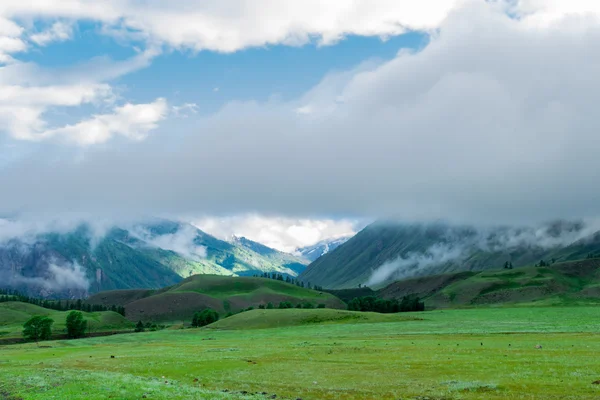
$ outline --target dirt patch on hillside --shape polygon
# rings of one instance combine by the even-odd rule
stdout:
[[[566,276],[571,278],[586,279],[597,278],[600,274],[600,260],[594,259],[589,260],[584,260],[572,262],[563,263],[552,266],[552,269]]]
[[[579,295],[583,296],[583,297],[600,298],[600,286],[592,286],[594,287],[589,287],[585,288],[579,292]]]
[[[132,302],[126,305],[126,317],[131,321],[168,321],[191,320],[195,312],[200,311],[206,308],[211,308],[221,313],[225,313],[223,301],[202,294],[191,292],[182,292],[180,293],[165,293],[157,296],[153,296]]]
[[[361,288],[346,289],[334,290],[325,290],[326,292],[331,294],[337,297],[343,301],[347,303],[353,299],[359,297],[374,296],[378,296],[378,292],[375,291],[367,287]]]
[[[467,271],[462,273],[438,275],[422,277],[401,281],[395,282],[382,289],[379,293],[382,298],[389,299],[395,298],[399,299],[405,296],[412,295],[416,295],[422,298],[430,296],[436,293],[455,282],[463,280],[477,273]]]
[[[91,296],[85,300],[85,303],[89,304],[109,306],[115,305],[116,306],[124,306],[130,303],[153,295],[156,291],[147,289],[132,289],[130,290],[117,290],[101,292]]]

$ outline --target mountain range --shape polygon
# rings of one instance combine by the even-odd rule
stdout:
[[[429,224],[414,224],[380,221],[369,225],[353,237],[325,241],[298,250],[295,255],[284,253],[244,237],[232,237],[227,241],[221,240],[189,224],[165,220],[112,228],[103,235],[96,235],[89,225],[83,224],[69,232],[42,233],[33,237],[4,240],[0,245],[0,288],[12,288],[31,295],[47,297],[76,298],[106,290],[147,288],[154,289],[176,284],[193,275],[202,274],[233,276],[261,275],[266,272],[290,276],[308,284],[331,289],[342,289],[366,286],[377,289],[402,279],[468,271],[480,271],[555,263],[592,258],[600,254],[600,233],[579,222],[558,221],[535,228],[520,228],[504,227],[487,229],[439,223]]]
[[[28,239],[16,238],[6,241],[0,245],[0,287],[15,289],[31,295],[47,297],[83,297],[88,294],[106,290],[134,288],[158,288],[175,284],[194,274],[209,274],[239,276],[250,276],[267,272],[283,274],[295,277],[303,270],[308,262],[302,258],[277,251],[243,238],[238,238],[230,242],[218,239],[188,224],[164,220],[140,224],[124,228],[114,227],[100,238],[96,238],[91,228],[86,223],[67,233],[44,233]]]

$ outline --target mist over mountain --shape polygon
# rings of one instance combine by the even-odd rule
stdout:
[[[72,229],[68,228],[47,232],[35,232],[30,229],[18,232],[14,230],[12,238],[5,229],[0,245],[0,288],[12,288],[34,296],[74,298],[105,290],[135,288],[158,288],[174,284],[189,276],[196,274],[209,274],[243,276],[273,272],[295,276],[302,271],[308,262],[301,258],[281,252],[243,238],[230,242],[220,240],[186,223],[164,220],[157,220],[149,222],[130,224],[122,227],[114,226],[101,233],[88,223],[81,223]]]
[[[311,263],[299,278],[328,288],[348,288],[363,285],[377,286],[404,278],[462,271],[476,271],[501,268],[507,261],[514,267],[532,265],[542,260],[549,263],[586,258],[600,251],[600,236],[595,225],[578,222],[558,221],[535,227],[510,227],[480,228],[440,223],[424,224],[409,224],[379,221],[370,225],[342,245]]]

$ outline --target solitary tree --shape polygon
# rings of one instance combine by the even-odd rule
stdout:
[[[25,339],[37,342],[50,339],[53,320],[47,317],[41,316],[34,316],[27,321],[23,326],[23,335]]]
[[[144,332],[145,330],[145,326],[141,320],[136,324],[135,331],[136,332]]]
[[[67,332],[68,338],[73,339],[80,338],[84,336],[87,328],[87,320],[84,319],[82,313],[78,311],[72,311],[67,315],[66,322]]]

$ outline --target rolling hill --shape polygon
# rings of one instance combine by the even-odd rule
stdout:
[[[317,324],[369,323],[386,322],[397,322],[417,319],[407,314],[386,314],[328,309],[293,309],[279,310],[275,309],[273,310],[254,310],[238,314],[225,319],[222,319],[208,326],[208,329],[226,329],[230,330],[243,329],[263,329],[279,327],[299,326]]]
[[[584,258],[591,253],[600,253],[600,234],[581,238],[585,232],[581,224],[561,221],[546,225],[542,228],[499,228],[480,230],[467,226],[454,226],[443,224],[405,224],[389,222],[377,222],[368,226],[342,245],[312,262],[300,276],[301,280],[332,289],[352,288],[366,284],[377,288],[398,279],[464,271],[480,271],[502,267],[505,262],[511,262],[514,267],[531,265],[542,260],[566,261]]]
[[[136,288],[159,288],[175,284],[194,274],[211,274],[237,276],[253,275],[271,271],[296,277],[308,262],[298,257],[290,255],[247,241],[232,243],[220,240],[190,225],[171,221],[161,220],[122,228],[115,227],[98,239],[88,225],[82,225],[69,233],[50,233],[38,235],[33,241],[16,238],[0,244],[0,288],[13,288],[30,295],[52,298],[80,298],[92,293],[106,290]]]
[[[38,315],[51,317],[54,321],[53,330],[53,335],[58,336],[66,334],[66,327],[65,322],[68,311],[57,311],[22,302],[4,302],[0,304],[0,340],[7,339],[17,338],[21,337],[23,325],[30,318]],[[89,332],[96,333],[100,332],[129,330],[133,329],[133,324],[118,313],[110,311],[104,312],[93,312],[91,313],[83,312],[84,317],[88,322]]]
[[[288,301],[295,305],[308,302],[315,306],[323,304],[330,308],[346,308],[345,303],[331,294],[308,289],[280,281],[263,278],[247,277],[231,277],[212,275],[194,275],[175,285],[158,290],[121,290],[102,292],[89,297],[86,302],[92,304],[105,304],[124,305],[127,318],[132,321],[150,321],[173,322],[190,320],[194,313],[205,308],[211,308],[224,315],[230,312],[234,313],[250,307],[257,307],[261,305],[266,305],[270,302],[277,306],[280,302]]]

